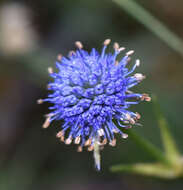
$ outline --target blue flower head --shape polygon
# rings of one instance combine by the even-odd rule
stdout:
[[[127,138],[127,135],[120,130],[123,128],[128,128],[136,123],[140,116],[140,114],[132,112],[128,109],[131,105],[136,104],[143,100],[150,101],[150,97],[146,94],[133,93],[130,89],[142,81],[145,77],[143,74],[137,73],[132,75],[136,67],[140,66],[140,61],[137,59],[135,64],[131,69],[127,69],[127,65],[130,60],[130,56],[133,52],[132,50],[127,52],[121,60],[117,62],[117,56],[126,48],[119,47],[118,43],[114,43],[114,53],[106,53],[106,46],[110,43],[110,39],[104,40],[104,45],[101,54],[93,48],[90,52],[83,50],[83,45],[78,41],[75,43],[78,49],[74,52],[70,52],[67,57],[59,57],[56,65],[58,72],[53,72],[52,68],[48,69],[50,75],[54,80],[48,84],[48,89],[51,91],[47,98],[38,100],[38,103],[47,102],[51,103],[50,111],[42,127],[47,128],[53,120],[63,120],[61,127],[63,129],[57,133],[57,137],[66,144],[70,144],[73,142],[79,145],[78,150],[80,153],[85,145],[89,151],[95,150],[95,147],[101,147],[108,143],[112,146],[116,145],[115,133],[119,133],[122,138]],[[93,155],[97,163],[96,154]],[[99,170],[99,163],[97,166]]]

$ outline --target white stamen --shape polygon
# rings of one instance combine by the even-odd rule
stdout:
[[[146,78],[145,77],[144,75],[140,73],[136,73],[134,76],[137,80],[137,81],[141,81]]]
[[[123,47],[121,47],[117,50],[120,52],[126,49]]]
[[[130,114],[127,113],[126,115],[126,119],[128,120],[132,119],[131,118]]]
[[[50,117],[47,117],[47,118],[44,123],[42,127],[44,128],[48,128],[50,124]]]
[[[42,99],[38,99],[37,102],[37,104],[42,104],[44,101]]]
[[[117,51],[119,49],[119,45],[116,41],[113,46],[113,48]]]
[[[126,55],[128,56],[133,54],[134,52],[134,50],[131,50],[127,52]]]
[[[93,147],[92,145],[88,147],[88,151],[93,151],[94,149],[94,145]]]
[[[98,132],[99,136],[103,136],[104,134],[104,130],[102,129],[100,129],[96,132]]]
[[[140,60],[138,58],[136,61],[136,66],[138,66],[139,68],[140,64]]]
[[[115,133],[118,133],[117,129],[113,129],[111,130]]]
[[[128,134],[124,133],[122,134],[122,138],[126,139],[127,137],[128,139]]]
[[[114,139],[108,143],[110,144],[108,145],[115,146],[116,146],[116,139]]]
[[[61,61],[62,57],[62,55],[60,54],[58,54],[57,59],[59,61]]]
[[[48,67],[48,72],[49,74],[53,74],[53,68],[52,67]]]
[[[76,137],[74,142],[76,143],[74,144],[79,144],[80,142],[80,136]]]
[[[111,41],[111,39],[106,39],[103,44],[104,44],[104,46],[110,45],[109,44]]]
[[[84,145],[87,146],[91,145],[91,139],[88,139],[85,143]]]
[[[82,152],[82,146],[78,146],[77,152]]]
[[[83,47],[82,43],[80,41],[76,41],[75,44],[77,48],[82,49]]]
[[[60,137],[64,136],[64,131],[62,130],[60,131],[56,134],[57,139],[58,138],[62,138]]]
[[[65,141],[65,144],[69,145],[69,143],[70,145],[72,141],[72,137],[68,137]]]

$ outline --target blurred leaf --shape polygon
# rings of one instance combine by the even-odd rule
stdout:
[[[149,12],[144,8],[133,0],[112,0],[115,2],[128,13],[141,23],[153,33],[159,37],[162,40],[170,47],[183,56],[183,42],[181,38],[180,38],[173,32],[168,28],[161,22]]]
[[[168,167],[162,164],[158,163],[153,164],[151,163],[144,164],[142,163],[137,163],[139,164],[125,165],[124,164],[111,167],[111,170],[114,172],[122,172],[133,173],[142,175],[158,177],[162,178],[171,179],[175,178],[177,177],[177,173],[171,168]]]
[[[161,111],[160,108],[159,104],[158,104],[156,96],[153,96],[153,103],[156,116],[158,123],[158,125],[160,129],[162,140],[164,147],[166,156],[170,161],[172,164],[176,165],[178,162],[180,158],[180,154],[177,147],[175,142],[172,136],[170,131],[169,130],[168,124]]]
[[[135,131],[134,133],[133,129],[130,129],[126,131],[129,135],[129,137],[133,139],[133,140],[136,144],[137,145],[146,152],[147,152],[147,154],[151,156],[158,161],[159,161],[165,164],[165,165],[169,165],[170,164],[169,161],[164,155],[161,150],[145,139],[141,136],[139,136]]]

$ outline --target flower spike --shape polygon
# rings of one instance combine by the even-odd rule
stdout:
[[[115,42],[113,46],[114,50],[114,54],[106,53],[106,49],[112,40],[106,39],[103,43],[103,48],[101,54],[99,53],[93,48],[91,52],[84,51],[81,41],[76,41],[75,44],[78,49],[69,53],[68,57],[64,57],[60,54],[57,58],[56,67],[57,65],[58,72],[54,72],[49,66],[48,71],[53,80],[53,81],[48,84],[48,89],[50,93],[47,98],[37,100],[38,105],[44,102],[51,102],[50,110],[52,111],[46,117],[43,128],[47,128],[54,120],[61,120],[65,123],[61,127],[62,129],[55,136],[67,145],[71,144],[72,142],[78,146],[78,152],[82,151],[84,147],[87,147],[88,151],[94,151],[94,157],[96,168],[100,171],[100,156],[99,152],[107,143],[112,146],[116,146],[116,134],[120,134],[122,138],[127,139],[128,135],[122,132],[121,129],[126,129],[139,124],[140,114],[130,111],[129,109],[131,105],[137,104],[141,101],[149,101],[152,99],[146,94],[133,93],[130,89],[135,86],[143,80],[146,77],[140,73],[132,74],[141,63],[138,59],[131,70],[126,67],[128,62],[130,61],[130,56],[135,52],[132,50],[127,52],[125,56],[121,60],[117,60],[118,54],[126,48],[120,47],[118,43]]]

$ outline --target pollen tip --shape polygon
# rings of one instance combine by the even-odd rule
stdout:
[[[75,51],[71,50],[70,52],[69,50],[69,56],[71,56],[75,54]]]
[[[74,142],[75,144],[79,144],[80,143],[80,139],[81,139],[79,135],[78,137],[76,137]]]
[[[111,40],[112,39],[106,39],[103,44],[105,45],[103,46],[106,46],[110,44]]]
[[[134,50],[131,50],[127,52],[126,55],[128,56],[133,54],[134,52]]]
[[[53,68],[52,67],[48,67],[48,72],[49,74],[53,74]]]
[[[71,144],[72,140],[72,137],[68,137],[65,141],[66,146],[67,145]]]
[[[104,138],[102,142],[102,145],[106,145],[107,143],[107,138]]]
[[[151,100],[151,97],[147,94],[142,94],[141,100],[143,101],[144,100],[148,102],[152,101]]]
[[[135,75],[134,73],[134,77],[138,80],[136,81],[141,81],[146,78],[146,76],[140,73],[136,73]]]
[[[42,104],[44,102],[43,99],[38,99],[37,102],[37,104]]]
[[[139,68],[140,64],[140,60],[138,58],[136,61],[136,66],[138,66]]]
[[[109,144],[110,145],[114,147],[115,145],[116,147],[116,139],[114,139],[110,141]]]
[[[60,141],[63,142],[64,142],[65,138],[64,135],[60,137]]]
[[[58,54],[57,56],[57,60],[60,61],[61,61],[62,57],[62,54]]]
[[[91,145],[91,139],[90,138],[85,142],[84,146],[88,146]]]
[[[137,112],[136,113],[136,117],[138,121],[141,117],[141,115]]]
[[[64,131],[62,130],[60,131],[56,134],[57,139],[58,138],[60,138],[64,135]]]
[[[96,132],[98,132],[99,136],[103,136],[104,134],[104,130],[102,129],[100,129]]]
[[[83,47],[82,43],[80,41],[76,41],[75,44],[77,48],[82,49]]]
[[[126,49],[124,48],[126,47],[121,47],[117,50],[120,52]]]
[[[48,128],[50,124],[50,117],[47,117],[42,127],[44,128]]]
[[[119,49],[119,45],[116,41],[113,46],[113,47],[117,52]]]
[[[88,151],[93,151],[94,149],[94,145],[93,147],[92,145],[88,147]]]
[[[127,139],[128,138],[128,134],[124,133],[122,134],[122,138]]]
[[[78,152],[82,152],[82,146],[78,146],[77,151]]]

